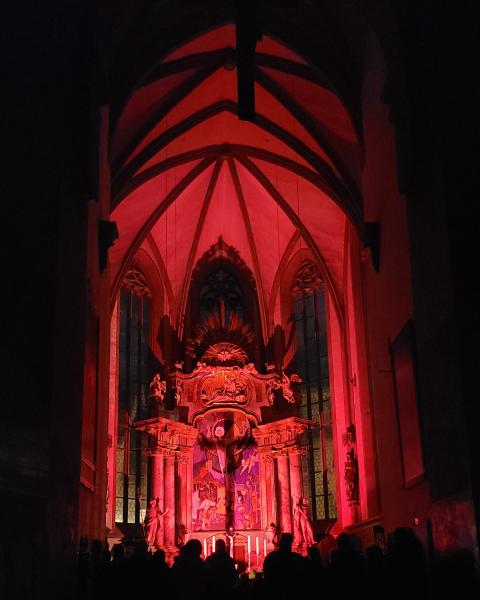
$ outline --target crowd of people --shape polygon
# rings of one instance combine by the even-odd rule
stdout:
[[[266,555],[262,572],[240,572],[229,552],[223,539],[216,539],[215,551],[204,560],[202,556],[203,547],[199,539],[191,539],[182,546],[171,567],[166,561],[165,551],[158,549],[152,554],[145,543],[135,544],[132,552],[126,553],[124,544],[115,544],[111,552],[100,540],[94,540],[88,549],[84,539],[79,556],[79,588],[81,600],[152,598],[178,600],[197,600],[223,598],[238,600],[276,599],[281,600],[299,600],[302,596],[310,598],[331,598],[352,600],[357,596],[365,596],[372,600],[383,599],[421,600],[428,599],[471,600],[480,598],[475,558],[469,551],[460,551],[428,561],[421,543],[410,528],[399,528],[394,531],[385,547],[376,543],[363,551],[358,548],[357,539],[345,533],[338,536],[335,546],[322,556],[321,543],[309,546],[307,557],[292,551],[293,537],[290,533],[283,533],[276,549]]]

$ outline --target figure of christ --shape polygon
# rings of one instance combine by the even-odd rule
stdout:
[[[227,551],[233,559],[233,555],[235,538],[238,534],[234,530],[233,526],[230,526],[227,530],[225,534],[226,539],[227,543]]]
[[[149,507],[146,512],[145,519],[145,534],[147,543],[149,547],[157,547],[157,536],[162,528],[162,517],[168,512],[168,508],[163,511],[159,508],[158,499],[151,499],[149,503]]]

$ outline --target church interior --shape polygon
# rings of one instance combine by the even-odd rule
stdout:
[[[7,327],[3,337],[5,377],[0,453],[1,540],[0,545],[0,589],[6,598],[75,597],[79,544],[100,539],[111,546],[145,541],[150,551],[163,549],[170,563],[189,539],[200,540],[206,558],[222,538],[231,556],[244,571],[259,570],[283,533],[292,533],[294,550],[305,557],[310,546],[347,532],[363,548],[383,541],[397,528],[411,528],[430,559],[466,550],[479,562],[480,490],[477,384],[478,294],[474,291],[475,221],[475,167],[467,144],[474,137],[475,91],[467,63],[479,41],[471,14],[445,7],[426,2],[374,1],[136,1],[83,3],[74,0],[41,7],[27,1],[10,9],[8,74],[14,103],[5,122],[9,152],[19,170],[5,204]]]

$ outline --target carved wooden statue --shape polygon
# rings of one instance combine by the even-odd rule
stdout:
[[[156,373],[154,376],[152,381],[149,386],[149,398],[157,400],[161,404],[163,404],[164,399],[166,391],[166,381],[162,380],[159,373]]]
[[[301,497],[294,505],[293,509],[294,529],[296,539],[295,541],[300,545],[307,547],[315,544],[312,525],[308,515],[308,499],[305,497]]]
[[[149,547],[157,547],[157,536],[162,528],[162,517],[168,512],[168,508],[163,511],[160,508],[158,504],[158,499],[151,499],[149,503],[149,507],[146,512],[145,519],[145,535],[147,543]]]

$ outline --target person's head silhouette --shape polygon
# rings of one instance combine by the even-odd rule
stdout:
[[[225,553],[226,551],[226,544],[224,540],[222,539],[217,539],[215,542],[215,553],[220,554]]]
[[[279,544],[279,549],[283,551],[291,551],[292,546],[293,542],[293,536],[291,533],[285,532],[286,533],[282,533]]]

